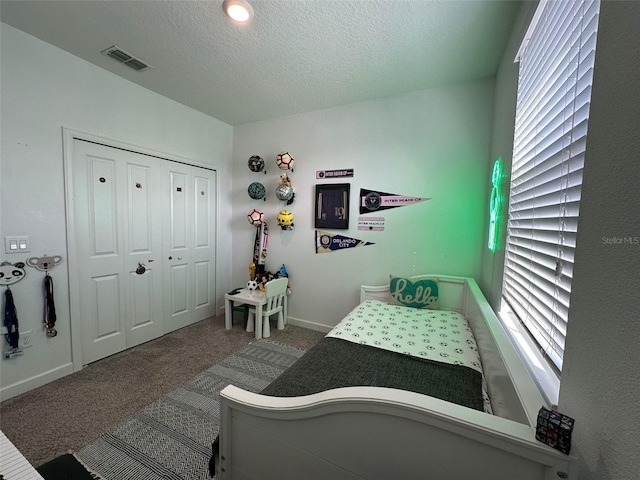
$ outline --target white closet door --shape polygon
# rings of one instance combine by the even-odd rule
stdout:
[[[157,166],[157,160],[146,156],[82,141],[75,140],[73,166],[74,211],[76,231],[80,313],[81,317],[83,363],[89,363],[161,335],[163,330],[161,259],[161,218],[157,200],[161,197],[161,173]]]
[[[164,176],[167,180],[167,194],[169,206],[166,210],[164,238],[166,259],[165,284],[165,299],[167,303],[167,317],[164,330],[171,331],[215,315],[215,196],[216,172],[209,170],[177,163],[167,163]]]

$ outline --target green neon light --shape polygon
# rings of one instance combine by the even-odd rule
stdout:
[[[502,159],[498,158],[494,163],[492,175],[492,189],[490,198],[489,213],[490,218],[488,240],[488,247],[491,252],[495,252],[497,248],[498,244],[501,208],[503,199],[502,192],[503,166]]]

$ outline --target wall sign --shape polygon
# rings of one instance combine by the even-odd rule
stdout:
[[[361,240],[337,234],[321,231],[316,231],[316,254],[325,253],[330,253],[334,251],[371,245],[374,245],[374,243]]]
[[[316,178],[319,179],[337,178],[344,177],[354,177],[354,168],[349,169],[335,170],[322,170],[316,171]]]
[[[358,230],[369,231],[383,231],[384,229],[385,220],[384,217],[368,217],[362,216],[358,218]]]
[[[360,189],[360,214],[370,213],[375,211],[388,209],[405,206],[430,200],[430,198],[426,198],[406,196],[383,192],[364,189]]]
[[[503,166],[502,159],[498,158],[494,163],[492,175],[492,187],[489,208],[489,218],[488,247],[491,252],[495,252],[498,246],[501,208],[503,200],[502,191]]]
[[[315,186],[315,228],[348,229],[349,221],[349,202],[350,184],[324,184]]]

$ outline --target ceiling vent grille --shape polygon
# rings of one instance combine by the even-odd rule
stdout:
[[[128,53],[116,46],[112,46],[102,51],[102,53],[124,64],[137,71],[141,71],[152,67],[139,59]]]

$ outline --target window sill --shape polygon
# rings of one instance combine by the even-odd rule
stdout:
[[[560,379],[556,372],[545,357],[540,351],[538,346],[506,303],[504,301],[502,307],[498,314],[499,318],[516,349],[545,400],[549,406],[556,406],[558,403],[560,383]]]

